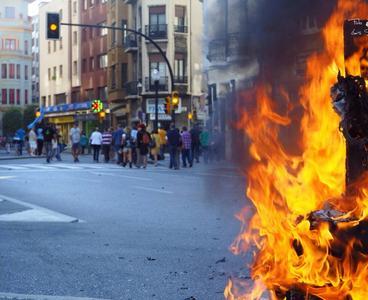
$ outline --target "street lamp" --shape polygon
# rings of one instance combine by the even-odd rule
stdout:
[[[155,86],[155,117],[154,128],[154,132],[157,132],[158,128],[158,94],[159,86],[160,74],[158,70],[157,69],[153,69],[151,74],[151,78],[154,82]]]

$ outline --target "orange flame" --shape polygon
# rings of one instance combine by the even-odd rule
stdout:
[[[368,5],[362,0],[340,0],[323,31],[325,46],[324,52],[312,55],[308,60],[306,77],[308,82],[300,89],[300,103],[305,111],[300,122],[276,112],[277,107],[270,96],[270,88],[264,84],[258,84],[256,92],[256,103],[243,114],[239,126],[244,129],[251,141],[249,152],[254,161],[247,171],[248,185],[246,193],[257,211],[248,222],[248,210],[245,209],[236,216],[243,224],[241,232],[232,245],[232,250],[236,255],[257,248],[252,267],[253,288],[246,287],[244,281],[234,279],[229,281],[224,293],[226,299],[233,300],[260,299],[266,290],[270,290],[272,299],[278,299],[292,288],[326,299],[343,299],[349,295],[353,299],[368,299],[368,257],[353,258],[353,246],[360,242],[352,239],[344,246],[345,252],[343,260],[331,255],[331,244],[336,242],[327,222],[313,227],[307,216],[311,213],[324,208],[327,201],[337,210],[347,212],[342,218],[347,218],[353,214],[359,221],[349,221],[339,224],[340,227],[353,228],[368,216],[368,189],[363,189],[365,184],[361,183],[359,197],[353,200],[342,198],[345,188],[345,141],[339,130],[339,117],[332,109],[330,98],[330,88],[336,81],[338,70],[344,71],[346,62],[350,72],[359,74],[359,59],[353,58],[344,63],[343,27],[344,19],[363,18],[368,17]],[[282,130],[296,123],[300,123],[300,142],[301,154],[294,154],[282,143]],[[248,96],[243,95],[244,102],[248,100]],[[302,253],[297,252],[298,247]]]

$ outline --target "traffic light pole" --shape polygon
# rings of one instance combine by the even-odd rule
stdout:
[[[111,26],[99,25],[80,24],[76,23],[60,23],[60,25],[71,26],[93,28],[106,29],[117,30],[134,33],[142,37],[147,40],[154,45],[164,59],[168,67],[171,81],[171,92],[175,91],[174,90],[174,79],[173,70],[169,61],[165,53],[162,49],[153,39],[139,31],[133,29],[116,27]],[[175,113],[173,110],[172,115],[172,120],[175,125]]]

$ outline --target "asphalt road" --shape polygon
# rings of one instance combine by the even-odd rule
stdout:
[[[228,277],[242,267],[243,259],[234,256],[227,250],[241,227],[233,216],[244,203],[244,178],[226,164],[207,166],[196,164],[193,169],[169,170],[164,166],[154,167],[150,165],[147,170],[139,169],[125,169],[114,164],[92,163],[90,157],[84,157],[79,164],[73,164],[67,155],[65,162],[54,162],[49,165],[40,159],[0,160],[0,299],[9,299],[12,294],[63,296],[65,300],[74,297],[86,297],[104,299],[223,299],[223,290]],[[12,299],[27,299],[27,296],[16,296]],[[38,296],[33,299],[47,299],[46,296]]]

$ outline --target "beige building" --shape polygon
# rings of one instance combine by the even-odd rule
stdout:
[[[49,120],[57,125],[61,130],[65,141],[67,141],[67,134],[73,123],[76,112],[71,105],[70,110],[67,107],[61,108],[61,105],[80,102],[80,77],[81,69],[80,56],[81,52],[80,47],[80,42],[81,32],[80,27],[60,26],[60,40],[46,40],[46,12],[56,12],[60,14],[60,22],[68,22],[79,23],[80,19],[79,6],[79,0],[72,0],[64,1],[54,0],[40,7],[39,11],[40,45],[40,90],[41,106],[46,107],[47,116]]]
[[[205,118],[205,114],[200,114],[203,109],[202,70],[203,9],[203,3],[197,0],[141,0],[133,1],[125,0],[124,2],[130,5],[130,10],[128,22],[128,27],[141,31],[158,43],[166,54],[174,72],[174,90],[178,91],[180,96],[179,108],[175,113],[176,122],[179,126],[188,124],[188,113],[193,112],[195,121]],[[172,120],[170,115],[165,114],[164,107],[165,97],[172,94],[171,81],[167,64],[153,44],[144,39],[137,38],[133,35],[127,35],[129,43],[125,48],[132,56],[133,69],[130,73],[128,87],[138,94],[140,100],[131,104],[134,109],[130,112],[132,120],[137,119],[144,119],[151,126],[155,117],[155,84],[151,74],[156,69],[160,73],[159,88],[159,123],[167,128]]]

